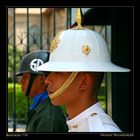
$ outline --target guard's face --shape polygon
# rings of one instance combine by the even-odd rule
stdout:
[[[51,102],[55,105],[69,105],[76,101],[79,97],[79,84],[78,80],[79,82],[78,74],[77,76],[72,83],[62,94],[51,100]],[[49,74],[47,78],[46,76],[45,82],[48,86],[47,91],[48,91],[48,95],[49,95],[57,91],[65,82],[70,75],[72,73],[68,72],[53,72]]]
[[[42,75],[38,75],[34,78],[30,92],[29,97],[33,98],[34,97],[39,93],[38,91],[40,90],[40,86]],[[22,90],[24,93],[25,94],[28,87],[29,82],[30,78],[30,74],[29,73],[25,73],[25,75],[24,73],[20,81]]]
[[[29,82],[30,76],[30,74],[23,74],[20,81],[21,87],[23,92],[26,93],[27,87]]]

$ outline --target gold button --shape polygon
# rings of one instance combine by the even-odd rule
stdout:
[[[76,125],[74,125],[70,127],[74,128],[77,128],[79,126]]]
[[[97,114],[98,113],[93,113],[89,116],[96,116]]]

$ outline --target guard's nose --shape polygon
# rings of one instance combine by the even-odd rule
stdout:
[[[45,79],[45,81],[44,81],[47,86],[51,84],[50,77],[49,75],[51,74],[49,74]]]

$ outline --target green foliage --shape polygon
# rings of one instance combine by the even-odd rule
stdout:
[[[27,99],[23,93],[22,92],[20,84],[16,84],[16,109],[15,107],[16,111],[16,119],[19,120],[25,120],[26,114],[27,116],[27,110],[28,112],[27,107]],[[14,111],[13,107],[14,101],[13,103],[14,93],[13,95],[14,91],[14,87],[13,83],[8,83],[8,117],[11,117],[12,119]]]
[[[12,71],[13,70],[14,60],[13,46],[9,44],[8,47],[8,71]],[[20,56],[20,51],[16,46],[16,60],[15,58],[16,68],[20,67],[19,66],[20,60],[21,57]]]
[[[14,54],[13,49],[14,49],[12,45],[8,44],[8,72],[10,72],[12,74],[10,78],[9,76],[10,79],[8,79],[10,83],[11,80],[12,82],[12,78],[14,77],[12,77],[14,69],[14,64],[15,66],[16,72],[19,67],[21,59],[21,53],[18,47],[16,47],[15,60],[15,65],[14,62]]]

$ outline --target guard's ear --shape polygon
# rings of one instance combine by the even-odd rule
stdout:
[[[45,76],[46,75],[40,75],[40,82],[42,83],[43,82],[44,84]]]
[[[83,91],[88,89],[90,84],[90,80],[91,82],[90,78],[91,79],[88,73],[86,73],[82,75],[80,85],[80,91]]]

